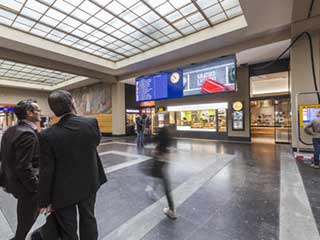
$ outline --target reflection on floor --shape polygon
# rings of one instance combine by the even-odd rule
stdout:
[[[272,136],[272,138],[268,137],[252,137],[251,139],[252,143],[260,143],[271,144],[275,144],[275,140]]]
[[[288,147],[274,144],[239,144],[183,140],[176,140],[171,148],[169,159],[171,163],[170,174],[174,198],[177,207],[178,219],[173,221],[165,217],[162,212],[162,208],[167,206],[161,188],[156,191],[157,199],[149,198],[145,190],[147,185],[152,183],[152,178],[146,176],[142,173],[150,168],[154,146],[150,145],[139,152],[132,139],[117,139],[116,142],[108,141],[100,144],[99,151],[110,181],[99,190],[97,201],[96,212],[101,240],[169,240],[173,239],[190,240],[232,240],[283,239],[297,240],[302,238],[280,238],[280,228],[288,225],[284,217],[280,218],[279,212],[286,216],[280,208],[283,197],[280,193],[280,173],[284,170],[279,167],[284,153],[290,165],[294,163]],[[0,205],[5,221],[0,219],[0,240],[7,240],[2,233],[7,229],[15,229],[15,201],[8,195],[0,191]],[[285,197],[291,198],[291,190]],[[289,209],[293,214],[295,209]]]

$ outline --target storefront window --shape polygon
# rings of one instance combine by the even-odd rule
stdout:
[[[265,100],[251,101],[251,126],[274,126],[274,104],[272,99],[267,99],[269,100]]]
[[[175,113],[174,112],[170,112],[169,115],[169,124],[175,124]]]
[[[188,131],[210,131],[217,132],[215,131],[223,132],[227,132],[227,123],[226,125],[227,117],[227,113],[226,109],[212,109],[208,110],[188,111],[176,112],[177,120],[177,130]]]
[[[217,110],[218,114],[218,131],[221,132],[227,132],[227,121],[226,123],[227,116],[226,118],[227,114],[227,113],[226,109],[219,109]]]

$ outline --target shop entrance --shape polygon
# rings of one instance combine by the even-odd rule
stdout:
[[[290,143],[291,139],[291,104],[290,106],[289,74],[288,70],[283,72],[277,72],[260,75],[255,75],[250,77],[250,95],[251,99],[250,104],[250,110],[251,114],[250,118],[251,134],[251,142],[274,143]]]
[[[251,138],[252,142],[273,143],[289,143],[291,140],[291,115],[290,100],[289,96],[284,98],[272,98],[251,100]]]

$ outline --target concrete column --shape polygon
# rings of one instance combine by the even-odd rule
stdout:
[[[313,80],[312,69],[309,44],[308,40],[306,36],[297,41],[291,50],[291,61],[290,66],[291,70],[290,73],[291,77],[290,78],[291,82],[290,85],[291,89],[292,123],[292,147],[297,147],[298,137],[296,133],[298,126],[298,120],[296,116],[299,109],[296,108],[296,94],[302,92],[315,91]],[[312,37],[314,56],[315,62],[314,62],[316,74],[318,88],[320,91],[320,32],[315,32],[317,33],[312,33]],[[311,95],[306,95],[299,98],[299,105],[304,104],[317,104],[318,102],[317,98],[315,94]],[[302,139],[310,143],[312,138],[306,135],[305,135],[302,128],[300,128],[301,134]],[[311,148],[311,146],[299,145],[305,148]]]
[[[126,133],[125,124],[125,84],[119,82],[117,83],[113,83],[112,86],[112,134],[115,135],[123,135]]]

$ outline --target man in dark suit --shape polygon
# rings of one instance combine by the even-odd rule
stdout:
[[[33,224],[38,214],[37,198],[38,182],[38,177],[39,157],[40,153],[39,148],[39,144],[36,123],[40,121],[40,109],[37,103],[31,100],[27,100],[25,101],[21,101],[15,106],[14,111],[18,119],[18,123],[5,131],[2,137],[1,148],[2,172],[3,171],[2,182],[7,192],[12,194],[18,199],[17,208],[17,228],[14,240],[25,240],[26,236]]]
[[[50,94],[48,101],[51,109],[57,117],[61,117],[59,122],[41,133],[40,141],[41,149],[39,191],[41,212],[53,211],[53,214],[58,224],[59,231],[62,239],[74,240],[78,239],[77,232],[77,211],[78,209],[80,224],[80,240],[96,240],[98,236],[97,224],[94,212],[96,197],[96,193],[101,185],[107,181],[103,167],[96,148],[100,142],[100,131],[96,119],[77,116],[74,101],[70,93],[63,90],[59,90]]]

